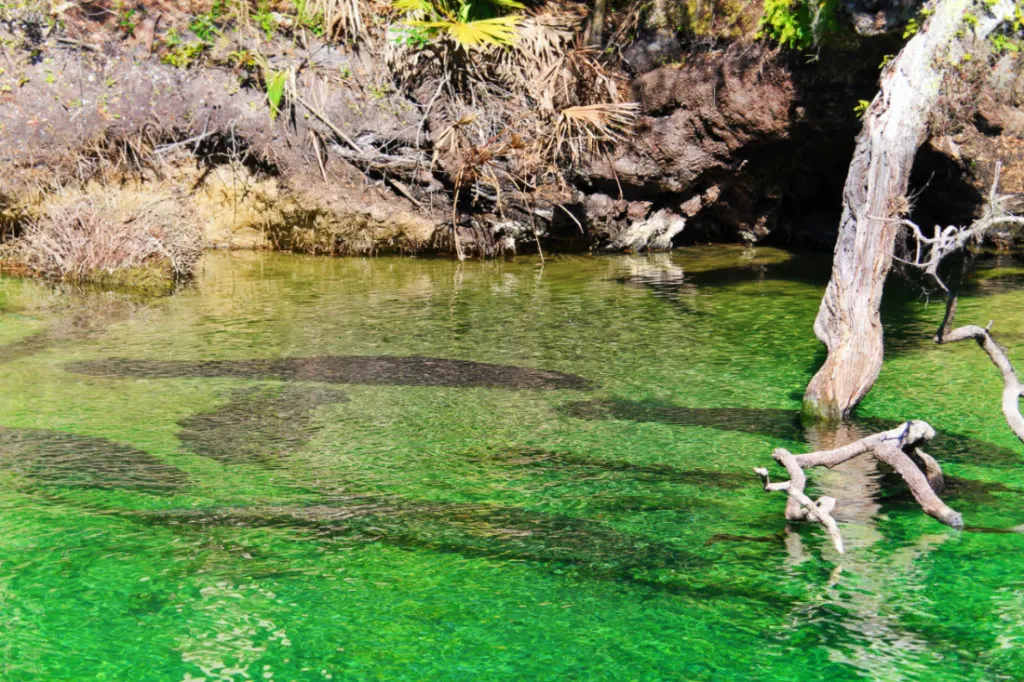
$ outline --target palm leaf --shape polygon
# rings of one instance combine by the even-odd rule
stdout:
[[[508,9],[522,10],[526,8],[525,4],[516,0],[486,0],[487,3],[503,8]]]
[[[393,0],[393,6],[399,10],[409,12],[415,12],[419,11],[428,14],[436,14],[434,6],[427,0]]]
[[[470,48],[485,46],[509,46],[515,44],[518,37],[517,29],[520,21],[519,15],[506,16],[465,22],[455,21],[408,22],[412,25],[418,25],[432,31],[444,32],[454,41],[463,47]]]
[[[560,112],[553,139],[548,149],[555,162],[567,154],[575,164],[586,153],[593,153],[602,145],[625,141],[639,113],[639,105],[635,103],[604,103],[569,107]]]

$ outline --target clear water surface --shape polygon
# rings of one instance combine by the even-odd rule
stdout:
[[[171,297],[148,301],[111,293],[68,291],[31,281],[0,278],[0,680],[1024,680],[1024,535],[1006,531],[1024,524],[1024,451],[1000,418],[998,374],[974,345],[936,348],[928,340],[941,309],[898,291],[887,297],[888,361],[856,424],[837,432],[801,428],[798,397],[821,353],[810,331],[827,270],[821,259],[725,247],[684,250],[654,257],[559,257],[540,269],[532,261],[475,263],[404,259],[337,260],[262,254],[209,254],[196,283]],[[910,418],[927,419],[942,432],[930,449],[950,477],[946,501],[964,514],[969,530],[957,533],[922,514],[899,481],[867,462],[812,475],[814,492],[834,494],[849,552],[840,558],[817,527],[785,528],[782,497],[763,493],[750,468],[769,464],[774,446],[806,451]],[[1024,291],[1019,268],[986,260],[960,307],[961,322],[988,322],[1017,358],[1024,352]]]

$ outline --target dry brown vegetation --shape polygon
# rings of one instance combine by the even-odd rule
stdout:
[[[156,271],[171,279],[187,278],[192,274],[203,247],[202,234],[195,215],[182,199],[171,194],[107,188],[89,188],[67,191],[51,199],[42,209],[39,217],[29,223],[24,235],[13,245],[12,252],[14,259],[36,274],[63,280],[81,282],[102,280],[127,270]]]

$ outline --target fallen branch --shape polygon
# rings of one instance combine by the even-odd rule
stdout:
[[[871,435],[835,449],[795,455],[780,447],[773,451],[773,459],[787,470],[791,480],[772,484],[767,468],[754,468],[767,492],[786,491],[788,498],[785,513],[786,519],[791,522],[810,520],[820,523],[827,529],[838,552],[844,553],[843,541],[837,524],[832,515],[837,500],[824,495],[814,502],[805,494],[806,478],[805,469],[820,466],[831,468],[868,453],[893,468],[905,480],[915,499],[926,513],[943,523],[957,529],[964,528],[961,515],[943,503],[936,493],[942,488],[943,480],[941,468],[935,460],[919,447],[935,436],[935,430],[925,422],[916,420],[906,422],[897,428]]]
[[[969,325],[957,328],[944,334],[941,328],[933,340],[940,345],[974,339],[985,352],[1002,375],[1004,382],[1002,397],[1002,410],[1008,424],[1018,438],[1024,442],[1024,418],[1021,414],[1019,400],[1024,389],[1004,349],[995,341],[990,332],[991,323],[985,328],[975,325]]]
[[[899,259],[902,263],[920,270],[933,281],[946,294],[947,300],[944,317],[934,337],[935,344],[941,345],[974,339],[986,353],[1003,377],[1002,411],[1010,428],[1020,440],[1024,442],[1024,418],[1021,413],[1019,401],[1024,389],[1004,349],[995,341],[990,332],[991,322],[984,328],[973,324],[953,329],[958,300],[957,294],[946,285],[939,273],[939,268],[945,257],[958,252],[966,252],[971,245],[981,244],[990,230],[998,226],[1024,227],[1024,217],[1009,213],[1005,206],[1009,197],[999,194],[998,189],[1002,163],[997,161],[988,198],[980,217],[968,226],[934,227],[934,236],[927,237],[918,225],[908,220],[900,221],[909,231],[914,244],[914,253],[908,259]],[[963,261],[961,281],[966,274],[967,260]]]

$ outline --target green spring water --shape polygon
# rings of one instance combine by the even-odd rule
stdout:
[[[1024,680],[1024,534],[1000,532],[1024,524],[1024,451],[999,414],[1000,377],[974,344],[937,348],[928,339],[942,311],[893,285],[886,301],[887,361],[855,424],[838,433],[801,428],[798,398],[822,353],[810,330],[827,273],[827,259],[721,247],[646,257],[561,257],[540,268],[530,261],[475,263],[403,259],[337,260],[262,254],[209,254],[195,283],[171,297],[142,301],[123,294],[65,291],[35,281],[0,280],[0,680]],[[963,514],[969,530],[957,533],[922,514],[900,481],[867,462],[811,475],[812,493],[835,495],[848,553],[838,557],[819,526],[785,528],[782,495],[763,493],[751,467],[770,466],[774,446],[803,451],[911,419],[926,419],[941,432],[929,450],[947,470],[946,502]],[[1024,349],[1024,289],[1019,269],[988,259],[975,276],[958,312],[961,323],[997,321],[994,330],[1014,358]]]

